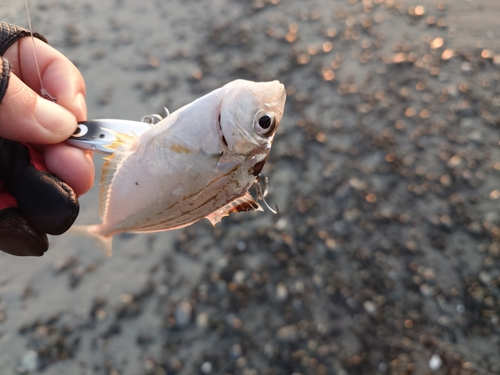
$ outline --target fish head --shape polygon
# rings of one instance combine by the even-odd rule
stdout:
[[[251,155],[257,149],[264,151],[267,158],[274,136],[283,116],[286,94],[284,86],[277,80],[269,82],[255,82],[243,80],[236,80],[223,86],[223,95],[220,107],[220,127],[224,141],[230,153],[241,155]]]

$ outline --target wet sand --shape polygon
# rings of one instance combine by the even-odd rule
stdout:
[[[500,25],[500,5],[496,0],[470,1],[243,1],[142,1],[30,1],[33,25],[80,68],[87,83],[89,118],[111,117],[137,119],[168,107],[171,111],[236,78],[283,81],[289,94],[285,115],[264,172],[273,187],[268,200],[280,206],[280,216],[264,213],[231,215],[214,229],[207,220],[182,230],[151,235],[123,235],[115,240],[113,258],[107,259],[91,240],[70,234],[51,238],[51,250],[40,259],[21,259],[0,254],[0,373],[87,374],[337,374],[500,374],[500,150]],[[98,222],[98,185],[81,199],[80,224]],[[22,1],[0,8],[2,20],[27,25]]]

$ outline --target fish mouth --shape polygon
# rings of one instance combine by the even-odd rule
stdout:
[[[252,174],[257,177],[259,176],[267,160],[269,155],[267,154],[264,159],[256,163],[249,171]]]

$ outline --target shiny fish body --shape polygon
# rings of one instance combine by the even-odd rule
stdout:
[[[176,229],[187,226],[203,218],[209,219],[214,225],[231,212],[247,211],[261,208],[247,192],[256,180],[268,156],[276,130],[282,118],[286,97],[284,86],[277,81],[259,83],[242,80],[236,80],[177,110],[139,137],[116,133],[117,142],[110,146],[115,152],[104,163],[101,184],[101,224],[74,228],[99,238],[107,255],[111,256],[111,242],[114,235],[123,232],[143,233]]]

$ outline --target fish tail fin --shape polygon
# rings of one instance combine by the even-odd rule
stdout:
[[[105,236],[99,233],[98,229],[100,225],[73,225],[69,230],[69,232],[86,236],[93,238],[103,250],[106,256],[109,258],[112,256],[112,240],[113,236]]]

